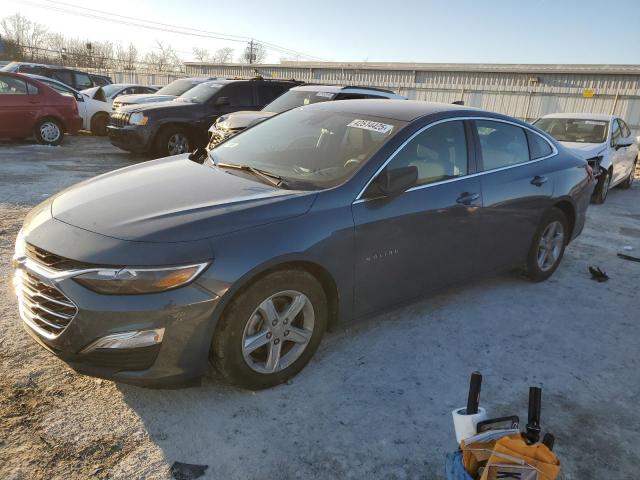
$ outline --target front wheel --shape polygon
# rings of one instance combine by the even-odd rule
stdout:
[[[327,325],[328,314],[327,301],[323,288],[315,278],[306,271],[289,269],[270,273],[257,280],[233,299],[223,314],[212,343],[211,359],[214,367],[227,382],[245,388],[253,390],[268,388],[284,382],[299,372],[309,361],[317,349]]]
[[[611,180],[611,176],[609,170],[603,171],[598,179],[598,182],[594,191],[591,199],[592,203],[597,204],[603,204],[606,200],[610,185]]]
[[[159,156],[172,156],[190,152],[190,139],[187,133],[182,128],[166,128],[165,130],[161,131],[156,140],[155,151]]]
[[[631,187],[634,181],[636,168],[637,166],[637,159],[635,160],[633,164],[630,172],[628,177],[620,184],[620,188],[627,189]]]
[[[541,223],[534,237],[528,256],[526,266],[526,274],[532,280],[537,282],[545,280],[551,276],[557,268],[563,256],[567,240],[568,230],[566,217],[562,211],[554,207]]]
[[[92,118],[90,127],[92,135],[99,136],[106,136],[108,132],[107,131],[107,126],[110,120],[109,114],[103,113],[98,113]]]
[[[55,119],[48,118],[39,121],[36,125],[34,131],[34,135],[39,144],[54,146],[60,145],[64,138],[64,131],[62,125]]]

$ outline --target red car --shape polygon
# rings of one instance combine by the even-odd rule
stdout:
[[[74,98],[62,95],[41,82],[19,74],[0,72],[0,138],[6,137],[18,139],[34,136],[39,143],[49,145],[58,145],[63,141],[65,132],[76,133],[82,126],[82,120],[79,114],[77,104]]]

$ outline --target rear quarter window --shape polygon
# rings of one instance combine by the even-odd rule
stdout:
[[[526,132],[528,143],[529,143],[530,157],[532,160],[542,158],[550,155],[553,153],[553,149],[548,141],[547,141],[539,135],[533,132],[527,130]]]

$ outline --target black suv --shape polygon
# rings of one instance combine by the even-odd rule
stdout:
[[[208,129],[219,116],[241,110],[258,110],[291,88],[301,83],[293,81],[256,79],[250,80],[221,80],[203,82],[171,101],[124,106],[111,115],[111,123],[108,127],[108,134],[112,144],[125,150],[143,153],[152,153],[157,156],[167,156],[188,152],[207,143]]]
[[[42,64],[18,62],[11,62],[0,70],[15,73],[22,73],[42,76],[55,79],[79,91],[85,89],[97,86],[104,86],[112,83],[111,78],[103,75],[91,74],[86,72],[75,70],[60,66],[55,66]]]

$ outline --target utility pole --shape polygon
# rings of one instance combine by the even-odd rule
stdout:
[[[253,52],[254,46],[254,42],[252,38],[249,45],[249,64],[252,64],[254,60],[254,56]]]

